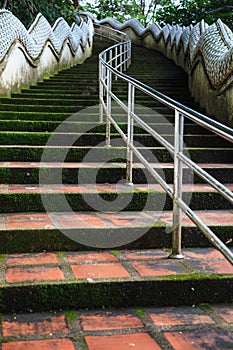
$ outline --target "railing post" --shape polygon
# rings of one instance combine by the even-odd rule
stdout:
[[[114,56],[115,56],[114,68],[117,68],[118,59],[117,54],[118,56],[118,46],[115,47],[115,52]],[[115,75],[115,80],[117,80],[117,75]]]
[[[123,44],[119,45],[120,52],[119,57],[120,62],[119,65],[120,63],[119,69],[121,73],[123,69],[123,62],[122,64],[123,58],[123,45],[121,45]]]
[[[127,68],[129,68],[131,64],[131,41],[128,41],[128,57]]]
[[[101,61],[99,59],[99,121],[102,122],[103,122],[103,102],[102,104],[104,94],[103,81],[103,65]]]
[[[111,97],[112,81],[112,73],[107,67],[107,94],[106,99],[107,107],[106,124],[106,146],[111,146],[111,139],[110,141],[111,135],[111,124],[109,116],[111,116],[111,108],[112,110],[111,101]]]
[[[129,82],[128,87],[128,112],[127,141],[127,149],[126,176],[126,180],[127,184],[132,185],[133,185],[133,152],[130,147],[130,145],[133,145],[134,127],[134,120],[132,116],[132,114],[134,111],[135,88],[130,82]]]
[[[182,161],[178,157],[179,153],[183,153],[183,137],[184,121],[184,117],[175,109],[175,124],[174,147],[174,186],[173,209],[173,229],[172,248],[172,252],[170,258],[182,259],[183,257],[181,250],[182,224],[182,211],[178,204],[178,200],[182,198],[183,165]]]

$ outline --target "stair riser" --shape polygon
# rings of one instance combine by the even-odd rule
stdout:
[[[141,227],[135,228],[126,227],[110,229],[99,228],[79,228],[67,230],[63,229],[63,234],[57,229],[29,229],[25,228],[20,230],[10,229],[6,230],[0,230],[0,240],[1,238],[0,254],[28,253],[32,252],[53,251],[86,251],[91,249],[92,251],[99,250],[99,248],[91,247],[82,244],[74,241],[68,238],[70,233],[74,233],[82,237],[83,234],[90,235],[98,235],[102,234],[107,236],[114,233],[114,237],[128,237],[134,237],[134,233],[139,238],[136,240],[127,244],[119,246],[115,242],[115,247],[110,247],[116,249],[124,249],[128,250],[141,249],[171,249],[172,245],[172,233],[168,233],[165,226],[159,225],[152,227]],[[211,245],[200,231],[194,227],[182,227],[182,247],[188,248],[197,247],[211,247]],[[214,227],[213,225],[211,228],[223,242],[231,241],[228,245],[232,247],[232,226]],[[142,229],[145,233],[142,237],[141,233]]]
[[[69,146],[69,141],[61,140],[60,144],[56,143],[62,148],[55,148],[44,151],[44,148],[0,148],[1,153],[0,160],[3,161],[19,161],[40,162],[43,154],[43,161],[50,162],[54,161],[57,162],[97,162],[95,161],[104,162],[114,162],[118,161],[122,162],[126,162],[126,149],[121,147],[117,148],[97,148],[93,149],[89,148],[75,148],[67,149],[67,153],[65,156],[63,147],[67,145]],[[225,163],[230,163],[231,150],[227,149],[188,149],[190,159],[196,162],[204,163],[208,163],[210,158],[212,163],[218,163],[220,158]],[[153,163],[160,162],[160,163],[169,162],[173,162],[173,159],[168,151],[156,148],[152,149],[147,148],[145,149],[140,149],[140,153],[146,157],[146,159]],[[137,162],[136,156],[133,161]],[[91,154],[87,152],[91,150]],[[87,158],[83,158],[87,156]]]
[[[1,183],[20,184],[39,184],[39,168],[30,168],[30,167],[22,169],[16,168],[6,168],[2,167],[0,170]],[[106,169],[100,168],[96,178],[96,169],[88,168],[85,169],[85,175],[88,180],[88,183],[115,183],[124,180],[126,177],[126,170],[121,168],[111,167]],[[207,169],[208,173],[213,176],[222,183],[231,183],[232,179],[232,169],[216,169]],[[77,184],[77,180],[80,173],[78,169],[72,168],[67,169],[63,169],[62,183],[67,184]],[[133,181],[135,184],[150,183],[155,183],[154,179],[150,177],[145,170],[138,169],[134,169],[133,174]],[[47,179],[47,184],[59,183],[60,170],[52,169],[41,170],[44,179]],[[162,173],[163,174],[168,184],[173,182],[173,173],[172,169],[163,169]],[[184,170],[184,183],[190,183],[190,174]],[[194,176],[194,183],[204,183],[201,179]],[[81,174],[84,174],[82,170]]]
[[[59,123],[45,123],[41,125],[41,122],[35,123],[21,123],[20,130],[15,122],[15,131],[20,131],[36,132],[39,133],[35,135],[26,135],[28,134],[21,135],[13,133],[11,134],[2,134],[2,138],[0,135],[0,144],[11,145],[13,140],[15,145],[44,145],[48,142],[49,138],[48,134],[38,134],[46,131],[51,133],[56,127],[60,125]],[[209,145],[213,145],[212,149],[213,148],[229,148],[229,143],[225,140],[212,136],[205,135],[205,137],[202,135],[190,136],[188,135],[184,137],[184,143],[186,147],[196,147],[197,145],[202,148],[205,147],[209,147]],[[96,146],[99,144],[105,144],[106,136],[104,132],[105,126],[96,128],[96,133],[80,134],[76,133],[77,139],[75,143],[76,146],[83,146],[87,145],[92,146]],[[159,147],[162,145],[151,137],[146,135],[140,135],[136,134],[134,137],[134,141],[141,144],[142,146],[150,148],[151,147]],[[125,146],[125,140],[120,141],[120,135],[115,133],[111,135],[111,139],[118,139],[119,146]],[[165,138],[168,142],[174,145],[174,137],[165,135]],[[4,129],[3,128],[3,124],[0,123],[0,128]],[[6,126],[6,131],[10,129]],[[113,127],[112,130],[114,132]]]
[[[33,107],[36,106],[42,106],[46,105],[47,102],[50,109],[51,108],[58,105],[63,107],[64,106],[81,106],[79,105],[85,106],[89,106],[93,105],[98,104],[98,98],[94,96],[92,97],[83,99],[79,98],[72,98],[74,97],[68,98],[64,98],[64,96],[57,99],[47,99],[46,101],[46,98],[42,99],[37,99],[34,95],[33,103]],[[9,99],[5,99],[1,99],[2,104],[0,104],[0,106],[4,106],[4,104],[6,104],[10,102],[11,106],[19,106],[23,107],[24,105],[29,106],[32,101],[32,98],[25,99],[23,98],[12,98],[9,102]]]
[[[105,193],[100,196],[97,194],[85,194],[84,198],[82,194],[75,194],[66,193],[62,194],[51,194],[43,195],[49,202],[57,204],[51,210],[60,212],[64,212],[66,210],[60,200],[61,196],[64,194],[73,211],[91,211],[96,209],[88,203],[98,203],[99,198],[103,198],[106,205],[110,207],[112,211],[118,211],[120,207],[114,206],[114,200],[116,200],[117,196],[116,194]],[[13,193],[11,194],[0,194],[0,209],[2,213],[27,212],[43,212],[45,211],[40,193],[32,193],[34,194],[26,193]],[[224,210],[231,209],[231,205],[218,194],[211,192],[202,193],[194,192],[192,193],[183,193],[183,200],[190,202],[191,209],[198,210]],[[142,211],[146,205],[148,196],[148,192],[135,192],[137,193],[119,194],[121,196],[123,205],[122,211]],[[154,204],[153,210],[156,210],[158,203],[164,203],[163,210],[172,210],[172,202],[170,198],[162,193],[157,192],[153,193],[149,192],[150,199]],[[102,205],[100,205],[100,209],[104,209]]]
[[[232,294],[233,282],[230,278],[226,278],[207,280],[208,279],[189,281],[175,280],[171,278],[171,280],[149,281],[138,281],[101,282],[90,284],[86,282],[65,284],[64,283],[56,284],[56,283],[37,285],[8,287],[2,287],[0,290],[1,299],[0,300],[0,313],[14,313],[56,310],[79,309],[105,308],[122,307],[175,306],[187,304],[190,305],[195,305],[212,302],[213,303],[232,303]]]

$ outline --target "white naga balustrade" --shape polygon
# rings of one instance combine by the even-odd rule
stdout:
[[[55,73],[60,70],[71,66],[78,63],[83,63],[86,58],[91,56],[94,30],[92,22],[90,18],[82,19],[79,25],[74,23],[71,28],[63,18],[58,18],[52,28],[46,19],[42,14],[38,14],[31,27],[27,30],[20,20],[7,10],[0,10],[0,93],[6,95],[10,94],[11,92],[20,90],[22,86],[27,86]]]
[[[187,72],[189,79],[189,88],[196,101],[205,108],[208,115],[213,115],[219,121],[232,127],[233,123],[233,32],[220,20],[209,26],[203,21],[194,26],[182,27],[177,25],[173,26],[167,25],[161,28],[156,22],[145,28],[134,18],[122,24],[111,18],[102,20],[97,23],[122,31],[127,34],[131,40],[135,43],[149,48],[153,48],[161,52],[169,58],[173,59],[176,64],[180,66]]]

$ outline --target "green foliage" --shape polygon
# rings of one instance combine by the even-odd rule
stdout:
[[[231,7],[229,1],[230,0],[212,0],[214,1],[206,0],[181,0],[179,4],[175,5],[172,1],[162,1],[162,8],[159,9],[156,14],[156,21],[163,25],[168,23],[173,25],[176,24],[187,26],[191,24],[195,24],[199,22],[204,19],[206,23],[211,24],[219,18],[225,23],[233,30],[232,21],[233,23],[233,2]]]
[[[226,0],[180,0],[179,4],[171,0],[163,0],[159,1],[155,0],[130,0],[126,2],[122,0],[98,0],[87,2],[84,0],[80,4],[80,8],[83,10],[88,11],[96,15],[97,19],[101,19],[109,17],[113,17],[119,21],[123,22],[131,18],[136,18],[145,26],[153,22],[157,22],[161,25],[170,24],[177,24],[187,26],[191,24],[195,24],[199,22],[203,19],[209,24],[213,23],[219,18],[233,30],[233,5],[232,1]]]
[[[21,20],[23,24],[27,27],[32,23],[36,16],[39,12],[43,14],[50,24],[53,24],[57,18],[61,16],[65,17],[68,22],[73,22],[76,18],[76,13],[75,9],[73,5],[73,1],[69,0],[49,0],[51,1],[43,0],[38,1],[34,0],[20,0],[22,1],[14,0],[10,0],[6,1],[0,1],[0,6],[5,8],[9,10],[17,17]]]
[[[97,19],[103,19],[109,17],[113,17],[119,21],[123,22],[131,18],[136,18],[146,27],[150,22],[154,20],[154,16],[158,5],[161,2],[157,0],[130,0],[126,2],[123,0],[96,0],[95,2],[91,1],[90,2],[82,1],[80,3],[80,8],[83,10],[88,11],[95,15],[96,15]]]

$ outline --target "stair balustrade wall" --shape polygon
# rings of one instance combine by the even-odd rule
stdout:
[[[20,91],[22,87],[27,87],[62,70],[70,67],[76,64],[81,64],[92,54],[93,38],[94,33],[93,24],[90,18],[86,21],[82,19],[80,25],[73,23],[71,28],[63,18],[58,18],[52,27],[43,15],[39,13],[28,30],[24,26],[21,21],[10,12],[6,10],[0,10],[0,95],[10,95],[10,93]]]
[[[209,26],[203,21],[194,26],[182,27],[178,25],[173,26],[167,25],[161,28],[156,22],[145,28],[134,18],[122,24],[112,18],[99,21],[98,23],[125,32],[135,44],[154,49],[162,53],[167,57],[173,60],[177,65],[182,67],[187,72],[189,79],[189,87],[193,97],[206,111],[208,115],[229,126],[233,126],[233,32],[220,20]]]

